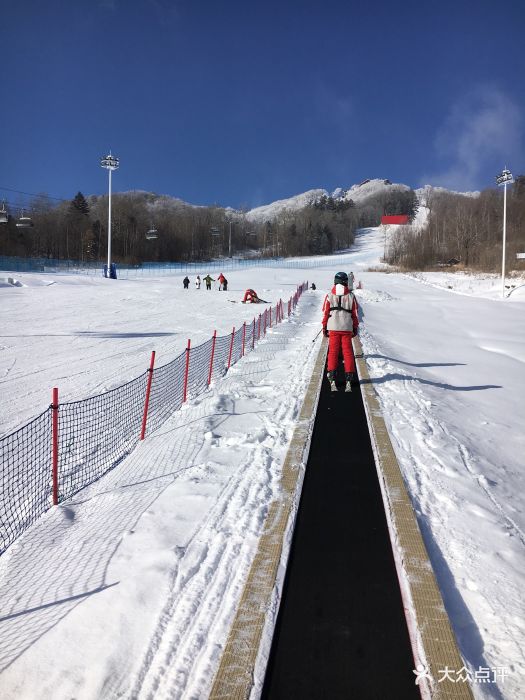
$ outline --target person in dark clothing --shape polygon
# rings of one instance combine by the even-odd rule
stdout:
[[[224,277],[223,276],[223,280],[222,287],[223,291],[227,291],[228,284],[228,280]]]
[[[188,289],[190,281],[188,277],[187,276],[183,279],[183,283],[184,289]]]

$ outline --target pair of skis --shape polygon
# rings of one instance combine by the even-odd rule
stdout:
[[[240,303],[244,304],[249,303],[262,303],[266,304],[270,303],[270,302],[263,300],[259,298],[258,302],[248,302],[240,301],[229,299],[227,300],[230,301],[232,303]]]

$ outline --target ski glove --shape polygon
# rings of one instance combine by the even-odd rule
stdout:
[[[323,334],[325,337],[329,337],[329,332],[327,328],[325,327],[323,327]]]

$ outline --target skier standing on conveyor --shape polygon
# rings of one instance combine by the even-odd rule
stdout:
[[[331,292],[326,295],[323,305],[323,317],[322,324],[324,336],[329,337],[329,343],[327,371],[327,377],[330,382],[332,391],[336,391],[335,376],[339,360],[339,353],[342,348],[345,371],[346,386],[344,391],[351,392],[351,384],[355,370],[355,362],[352,345],[352,337],[357,334],[359,325],[357,301],[348,287],[348,275],[344,272],[337,272]]]

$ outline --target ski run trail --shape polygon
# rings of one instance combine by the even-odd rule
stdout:
[[[182,277],[112,281],[74,276],[23,274],[16,276],[20,286],[0,285],[0,381],[4,400],[0,413],[6,435],[48,406],[50,387],[60,386],[63,400],[80,399],[121,384],[145,370],[152,348],[167,362],[183,350],[189,334],[194,346],[217,332],[224,335],[262,310],[238,303],[249,286],[271,303],[288,299],[302,281],[315,281],[318,290],[304,292],[294,314],[279,324],[207,391],[190,399],[113,470],[68,501],[46,513],[0,557],[0,696],[6,700],[135,699],[205,699],[208,695],[269,506],[278,493],[282,466],[319,350],[321,305],[337,270],[353,270],[364,288],[356,291],[361,309],[360,337],[369,369],[465,664],[473,674],[483,667],[500,676],[498,682],[471,684],[476,699],[521,700],[525,683],[524,562],[525,346],[525,280],[518,278],[504,301],[498,276],[452,273],[386,274],[378,269],[385,238],[383,229],[364,229],[344,257],[319,259],[317,269],[264,268],[226,272],[229,292],[182,290]],[[271,635],[278,608],[270,607],[266,635]],[[350,423],[348,461],[351,468],[352,441]]]

